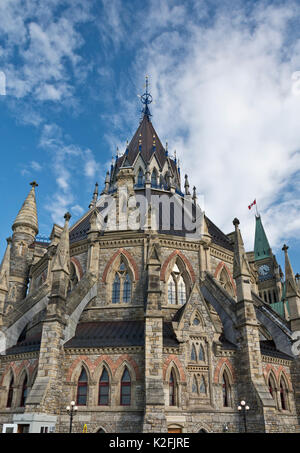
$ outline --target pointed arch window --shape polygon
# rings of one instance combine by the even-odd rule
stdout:
[[[120,278],[118,274],[116,274],[115,277],[113,284],[112,297],[112,303],[119,303],[120,301]]]
[[[283,378],[281,376],[280,383],[280,393],[281,409],[284,410],[288,410],[287,390],[286,384]]]
[[[131,280],[129,274],[127,273],[124,281],[123,296],[123,302],[130,302],[131,298]]]
[[[6,407],[10,408],[11,407],[12,407],[13,394],[14,388],[14,378],[15,377],[11,376],[9,387],[7,401]]]
[[[272,376],[270,376],[268,382],[269,391],[273,399],[275,399],[276,391],[274,380]]]
[[[206,385],[204,377],[202,376],[200,383],[200,393],[202,394],[206,394]]]
[[[86,371],[83,367],[80,376],[78,380],[77,389],[77,405],[84,406],[88,405],[87,404],[88,386],[88,380]]]
[[[140,167],[138,174],[138,178],[137,182],[138,186],[142,186],[143,185],[144,175],[143,171]]]
[[[169,383],[169,406],[176,406],[176,380],[173,369],[170,374]]]
[[[168,304],[185,305],[187,297],[187,292],[186,281],[184,277],[184,272],[180,270],[176,262],[168,280]]]
[[[230,277],[228,272],[225,267],[224,265],[219,276],[219,280],[222,287],[232,296],[236,295],[235,294],[235,293]]]
[[[99,383],[99,394],[98,405],[102,405],[105,406],[109,405],[109,388],[110,390],[109,376],[107,370],[104,368],[101,375]]]
[[[151,185],[152,187],[156,187],[157,185],[157,172],[155,168],[154,168],[152,172],[151,179]]]
[[[194,345],[192,345],[191,356],[191,361],[195,361],[196,363],[197,358],[196,349]]]
[[[205,357],[204,350],[202,345],[201,344],[199,350],[199,354],[198,358],[199,356],[199,361],[205,361]]]
[[[120,400],[120,404],[123,406],[130,406],[131,402],[131,378],[129,372],[127,368],[125,368],[125,369],[122,376],[121,383]]]
[[[228,377],[226,371],[223,372],[222,380],[222,384],[223,402],[223,407],[230,407],[230,385]]]
[[[192,385],[192,393],[194,393],[198,394],[198,389],[196,377],[194,375]]]
[[[28,392],[27,382],[28,384],[27,373],[24,378],[22,386],[21,399],[20,405],[21,407],[25,407],[26,400]]]
[[[118,269],[116,272],[112,287],[112,303],[127,303],[131,302],[132,294],[132,280],[131,275],[128,270],[124,262],[121,261]]]

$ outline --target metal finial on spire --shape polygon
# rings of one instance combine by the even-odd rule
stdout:
[[[146,90],[144,94],[140,96],[140,98],[143,105],[144,103],[144,108],[142,109],[142,113],[150,119],[151,115],[148,105],[151,104],[153,100],[152,96],[149,92],[149,85],[148,76],[146,76]]]

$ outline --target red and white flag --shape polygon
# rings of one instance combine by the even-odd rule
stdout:
[[[256,206],[256,199],[252,202],[254,203],[251,203],[248,207],[249,211],[255,204]]]

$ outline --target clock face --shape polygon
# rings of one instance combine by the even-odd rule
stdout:
[[[270,271],[270,267],[266,264],[265,264],[261,266],[260,266],[258,270],[259,274],[262,276],[266,276],[269,272]]]

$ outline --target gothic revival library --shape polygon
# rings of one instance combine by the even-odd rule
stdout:
[[[150,95],[146,90],[142,118],[134,135],[121,156],[117,155],[107,173],[102,190],[96,185],[89,208],[77,222],[72,225],[70,213],[66,213],[61,225],[54,224],[48,241],[38,237],[37,183],[32,182],[30,191],[14,221],[0,269],[0,432],[69,432],[70,417],[66,409],[73,400],[78,408],[73,420],[73,432],[81,432],[86,424],[88,433],[162,432],[202,433],[221,432],[300,432],[300,358],[293,351],[293,332],[300,330],[300,279],[294,273],[288,255],[288,246],[284,244],[285,266],[284,273],[276,262],[259,214],[255,218],[254,250],[246,253],[242,237],[242,227],[232,211],[232,231],[225,235],[199,207],[195,188],[190,190],[188,175],[182,178],[178,161],[161,142],[153,126],[149,109]],[[181,221],[181,212],[196,226],[193,235]],[[146,199],[145,209],[136,216],[136,205]],[[151,202],[158,198],[166,201],[169,210]],[[243,400],[248,407],[245,427],[242,407],[238,408]]]

